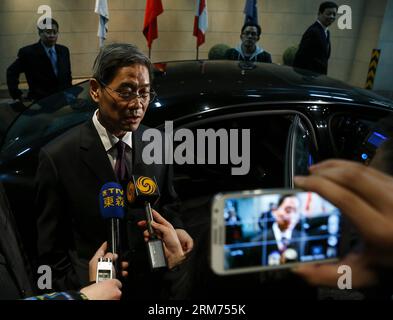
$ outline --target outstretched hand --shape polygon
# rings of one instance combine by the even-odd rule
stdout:
[[[185,258],[185,254],[183,250],[182,246],[178,237],[176,231],[171,224],[156,211],[152,210],[154,221],[152,221],[152,227],[156,233],[159,239],[163,240],[165,255],[168,261],[168,264],[170,269],[181,263]],[[138,221],[138,226],[146,229],[147,223],[144,219],[143,221]],[[148,230],[144,230],[144,235],[145,241],[148,241],[150,236]]]
[[[117,254],[113,254],[109,252],[107,252],[107,242],[104,242],[89,262],[89,281],[91,282],[96,280],[96,276],[98,263],[99,258],[109,258],[113,260],[111,261],[115,261],[118,257]],[[127,277],[128,276],[128,272],[127,270],[129,265],[128,262],[123,261],[121,264],[122,271],[122,275],[123,277]]]
[[[310,167],[311,176],[301,177],[295,177],[295,185],[305,190],[316,192],[334,204],[350,219],[361,235],[365,244],[365,251],[358,255],[351,255],[345,258],[340,264],[346,264],[352,267],[353,286],[362,286],[376,283],[375,266],[388,267],[393,267],[393,196],[393,178],[375,169],[353,162],[341,160],[330,160]],[[326,285],[336,285],[339,275],[337,271],[338,265],[304,265],[294,271],[303,276],[312,283]]]

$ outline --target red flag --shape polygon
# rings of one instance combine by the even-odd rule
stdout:
[[[145,15],[144,19],[143,34],[144,34],[146,38],[148,43],[148,47],[151,48],[151,45],[154,39],[158,38],[157,17],[159,15],[163,12],[163,8],[161,0],[147,0],[146,3]]]
[[[193,35],[197,37],[197,47],[198,47],[205,42],[205,34],[208,26],[207,9],[206,0],[196,0],[196,12],[194,20],[194,26]]]

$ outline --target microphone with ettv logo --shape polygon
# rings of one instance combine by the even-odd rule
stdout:
[[[99,205],[101,214],[104,219],[108,221],[108,234],[107,238],[108,242],[108,251],[114,254],[118,254],[118,258],[115,262],[115,270],[117,275],[121,275],[119,267],[119,261],[121,257],[121,245],[120,222],[124,216],[124,191],[120,184],[113,182],[108,183],[104,184],[100,191],[99,198]]]

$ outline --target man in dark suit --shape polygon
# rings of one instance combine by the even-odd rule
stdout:
[[[18,87],[20,74],[25,73],[29,88],[28,99],[37,100],[72,86],[70,55],[67,47],[56,44],[58,38],[59,26],[55,20],[51,18],[51,28],[42,29],[38,28],[38,32],[40,39],[37,43],[24,47],[19,50],[17,59],[7,68],[7,83],[10,95],[15,100],[23,100],[22,92]],[[46,19],[42,22],[46,23]]]
[[[300,231],[296,229],[300,219],[299,205],[300,207],[299,199],[295,196],[297,195],[287,194],[280,197],[276,206],[271,210],[272,222],[267,218],[263,220],[263,226],[261,234],[253,238],[253,241],[262,241],[263,243],[262,248],[258,247],[257,248],[260,252],[263,265],[276,265],[298,261],[298,260],[303,252],[303,246],[301,238],[305,235]]]
[[[71,130],[42,149],[40,154],[37,175],[37,189],[36,206],[39,214],[38,221],[38,249],[41,262],[50,265],[54,271],[54,281],[56,289],[73,288],[86,284],[88,259],[98,245],[107,239],[106,225],[99,211],[98,195],[103,184],[112,181],[121,181],[129,179],[132,173],[156,178],[161,195],[157,209],[171,222],[186,254],[192,249],[193,241],[186,231],[182,229],[182,223],[177,215],[176,204],[176,196],[172,184],[172,167],[165,164],[145,164],[141,154],[148,142],[142,141],[142,135],[148,128],[140,124],[154,94],[151,89],[151,74],[152,68],[150,60],[134,46],[129,44],[112,44],[102,48],[94,63],[94,75],[90,82],[90,96],[99,105],[91,120]],[[130,262],[129,287],[138,288],[137,298],[151,297],[159,292],[159,284],[162,279],[161,274],[149,272],[147,254],[142,232],[137,226],[137,222],[146,219],[142,210],[127,210],[123,225],[126,243],[124,258]],[[167,142],[164,147],[169,147]]]
[[[241,42],[237,48],[232,48],[226,51],[226,59],[231,60],[259,62],[271,63],[272,59],[270,54],[259,46],[257,44],[260,38],[261,32],[261,27],[257,24],[250,22],[243,24],[240,36]]]
[[[323,2],[319,8],[317,21],[307,29],[305,33],[304,33],[294,60],[293,67],[305,69],[318,73],[326,75],[328,70],[328,61],[330,57],[331,51],[330,32],[327,28],[335,21],[338,9],[337,3],[332,2]]]

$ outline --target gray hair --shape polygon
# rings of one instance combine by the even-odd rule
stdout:
[[[145,66],[148,68],[150,79],[152,79],[152,66],[151,62],[135,45],[124,43],[114,43],[103,46],[95,60],[93,67],[93,76],[98,82],[108,84],[114,79],[119,68],[130,66],[134,64],[140,64]]]

